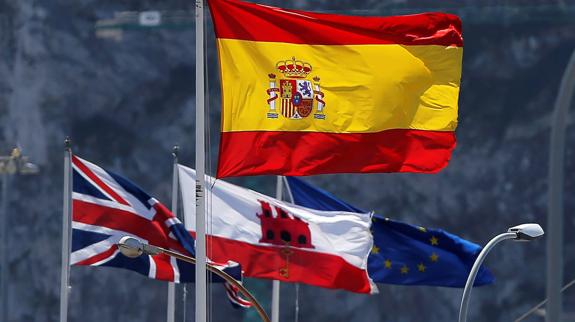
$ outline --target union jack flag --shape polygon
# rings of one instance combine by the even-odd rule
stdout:
[[[154,279],[179,283],[195,282],[195,266],[163,254],[151,256],[145,254],[135,259],[127,257],[120,253],[117,244],[123,236],[131,236],[149,244],[169,249],[191,256],[195,256],[194,239],[179,220],[163,205],[127,179],[76,156],[72,156],[73,180],[73,192],[72,239],[70,265],[102,266],[115,267],[132,270]],[[251,303],[241,298],[237,289],[230,285],[226,285],[226,294],[235,307],[250,307]],[[241,267],[236,263],[214,264],[241,282]],[[224,282],[215,275],[214,281]]]

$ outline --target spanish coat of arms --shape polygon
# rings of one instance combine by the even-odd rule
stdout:
[[[276,75],[272,73],[268,75],[270,88],[266,91],[270,98],[267,101],[269,105],[268,118],[278,118],[278,112],[282,114],[285,118],[297,120],[308,117],[315,109],[314,118],[319,119],[325,119],[323,112],[325,106],[324,95],[320,88],[320,78],[316,76],[313,78],[313,82],[307,79],[312,70],[312,66],[308,63],[297,60],[293,56],[291,60],[281,61],[276,64],[276,70],[286,78],[279,78],[279,85],[276,79]]]

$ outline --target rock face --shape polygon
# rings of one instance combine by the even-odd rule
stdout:
[[[8,222],[8,321],[56,321],[58,317],[62,190],[62,141],[67,134],[72,137],[76,154],[129,177],[150,193],[169,205],[171,184],[171,147],[176,143],[182,147],[181,161],[193,166],[194,136],[194,26],[170,29],[125,30],[120,41],[95,37],[95,21],[113,16],[114,11],[143,10],[193,10],[192,1],[66,1],[0,0],[0,148],[4,155],[16,144],[41,167],[41,175],[9,177]],[[529,1],[529,8],[502,7],[494,16],[472,15],[476,10],[497,4],[490,1],[443,2],[464,18],[465,49],[457,148],[449,166],[438,175],[392,174],[366,175],[328,175],[308,179],[365,209],[374,209],[379,214],[425,226],[442,228],[482,244],[511,225],[526,222],[546,223],[547,176],[550,117],[561,76],[575,45],[574,20],[562,19],[574,8],[545,1]],[[366,296],[300,286],[300,321],[428,321],[447,321],[456,319],[461,290],[424,287],[380,286],[380,295]],[[126,271],[106,268],[73,267],[71,277],[70,321],[160,321],[164,320],[166,285]],[[494,251],[487,263],[498,279],[495,285],[475,289],[471,309],[472,321],[511,321],[545,297],[545,240],[528,244],[507,243]],[[358,1],[295,0],[287,4],[278,0],[261,2],[303,9],[381,15],[438,4],[431,0]],[[575,131],[568,129],[565,178],[565,280],[573,279],[575,239],[569,231],[573,226],[575,167],[574,149]],[[219,129],[219,91],[217,61],[213,35],[208,29],[209,97],[209,173],[214,173]],[[215,285],[211,291],[213,321],[254,321],[258,320],[228,307],[221,287]],[[274,177],[233,179],[233,181],[273,195]],[[283,284],[282,320],[293,320],[294,286]],[[269,298],[271,282],[251,280],[247,283],[263,299]],[[186,307],[189,322],[193,314],[193,290],[191,286]],[[516,14],[522,10],[533,10],[529,21]],[[526,4],[519,0],[505,2],[509,6]]]

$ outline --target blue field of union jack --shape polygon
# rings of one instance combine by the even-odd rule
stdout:
[[[132,259],[121,254],[116,244],[124,236],[131,236],[149,244],[173,250],[191,256],[195,255],[193,238],[180,221],[162,204],[127,179],[76,156],[72,156],[73,176],[73,192],[72,239],[70,265],[105,266],[129,269],[154,279],[179,283],[193,282],[195,278],[194,265],[178,260],[163,254],[153,256],[145,255]],[[237,289],[226,283],[226,293],[233,305],[241,307],[250,307],[250,302],[239,297]],[[237,264],[232,262],[224,264],[214,264],[241,282],[241,267]],[[214,275],[214,281],[223,281]]]

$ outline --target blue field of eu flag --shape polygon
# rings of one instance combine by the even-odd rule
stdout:
[[[400,222],[385,218],[373,216],[372,232],[374,239],[374,245],[368,260],[368,272],[373,281],[377,283],[408,285],[422,285],[452,287],[464,287],[468,276],[475,259],[481,250],[481,246],[439,229],[429,229]],[[338,199],[329,193],[294,177],[287,177],[289,188],[295,204],[314,209],[323,210],[337,210],[366,213],[364,211]],[[494,277],[488,269],[482,266],[479,271],[474,285],[479,286],[494,283]]]

